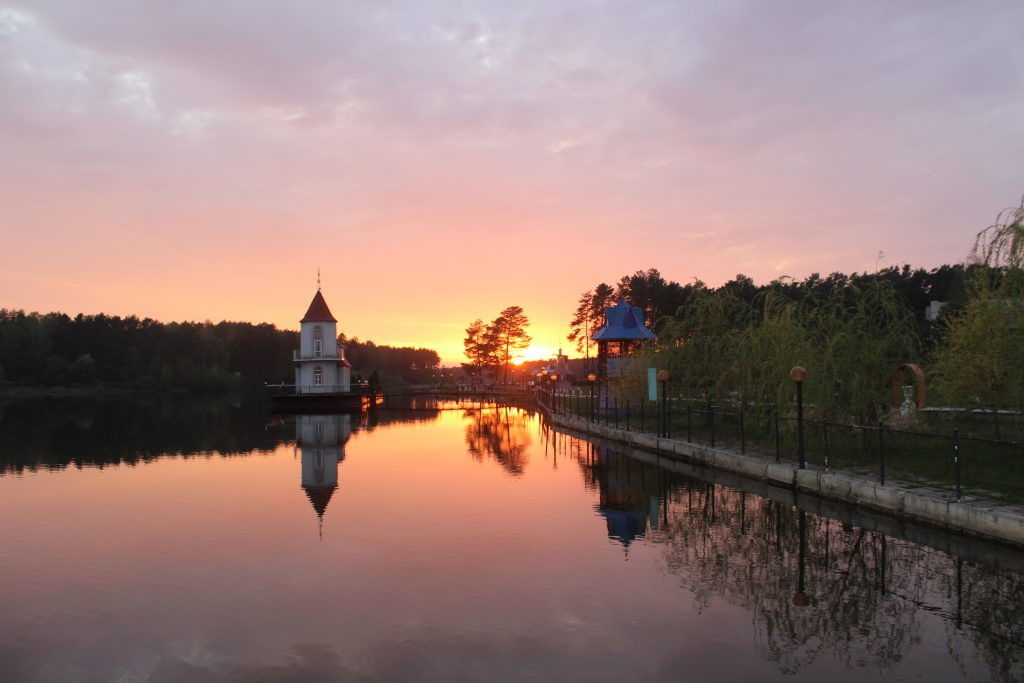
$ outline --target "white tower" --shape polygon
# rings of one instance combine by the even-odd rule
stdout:
[[[294,352],[295,377],[296,391],[301,394],[314,393],[341,393],[350,391],[350,365],[344,356],[344,349],[337,342],[337,321],[332,314],[319,288],[300,322],[300,348]]]

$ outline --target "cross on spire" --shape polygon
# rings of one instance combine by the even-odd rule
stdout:
[[[320,291],[321,289],[320,269],[318,267],[317,269],[317,290]]]

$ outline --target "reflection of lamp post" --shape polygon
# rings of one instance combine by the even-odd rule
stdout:
[[[790,372],[790,378],[796,383],[797,417],[798,449],[799,469],[806,469],[805,445],[804,440],[803,407],[803,400],[802,385],[807,375],[807,371],[802,366],[794,366]]]
[[[590,384],[590,399],[589,410],[591,421],[593,421],[594,411],[594,387],[598,376],[594,373],[590,373],[586,376]]]
[[[668,370],[660,370],[657,376],[661,384],[662,392],[662,411],[661,409],[662,418],[661,435],[667,437],[668,437],[668,420],[667,397],[667,382],[670,376]]]
[[[801,509],[798,514],[799,541],[798,562],[798,589],[792,599],[794,606],[801,607],[807,607],[810,603],[810,598],[805,592],[805,565],[806,543],[806,515],[805,511]]]

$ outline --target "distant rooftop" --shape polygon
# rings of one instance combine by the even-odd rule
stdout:
[[[624,299],[615,306],[605,309],[605,325],[592,335],[593,341],[634,340],[655,339],[656,335],[644,325],[644,318],[642,309],[630,305]]]
[[[312,322],[338,322],[333,316],[320,290],[318,289],[311,302],[306,313],[299,323]]]

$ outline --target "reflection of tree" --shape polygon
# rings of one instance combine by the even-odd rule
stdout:
[[[951,609],[947,630],[954,656],[960,661],[963,654],[959,648],[954,649],[952,645],[965,635],[972,640],[980,658],[986,663],[994,681],[1024,681],[1024,622],[1021,618],[1020,599],[1024,592],[1024,580],[1020,575],[1007,572],[995,573],[991,569],[962,561],[953,560],[954,570],[943,574],[942,578]]]
[[[881,670],[894,668],[922,640],[925,615],[930,612],[946,619],[949,651],[962,667],[984,665],[994,680],[1021,680],[1024,673],[1024,624],[1018,612],[1019,596],[1024,594],[1024,575],[966,563],[941,551],[801,511],[791,505],[703,481],[681,477],[608,448],[568,447],[584,471],[587,485],[599,488],[599,512],[609,508],[627,512],[638,523],[629,536],[664,545],[665,568],[693,593],[700,609],[709,605],[713,596],[720,596],[752,613],[757,648],[784,673],[795,673],[824,653],[851,667]],[[609,522],[609,535],[624,542],[617,530]]]
[[[466,441],[470,455],[479,461],[487,457],[493,458],[509,473],[517,476],[522,474],[528,461],[527,450],[531,442],[529,431],[530,422],[528,414],[523,409],[504,407],[467,412],[467,416],[472,418],[466,428]]]
[[[254,452],[271,453],[281,444],[292,441],[291,418],[267,416],[265,399],[262,395],[206,394],[168,395],[142,394],[104,398],[55,398],[0,401],[0,474],[39,469],[58,469],[68,466],[99,466],[143,462],[164,456],[221,455],[242,455]],[[395,411],[384,411],[374,408],[354,417],[353,427],[360,430],[369,430],[394,424],[433,421],[440,415],[437,409]]]
[[[666,543],[666,566],[698,595],[718,594],[754,613],[755,639],[768,657],[784,672],[793,673],[825,651],[847,665],[881,670],[893,667],[921,640],[922,617],[928,610],[952,616],[955,599],[948,586],[955,575],[956,560],[945,553],[862,529],[849,528],[834,520],[806,514],[805,543],[806,606],[797,598],[799,570],[799,511],[790,506],[727,488],[690,481],[674,492],[667,503],[669,522],[654,541]],[[1021,674],[1021,656],[1011,643],[1021,644],[1019,615],[1013,615],[1014,595],[1024,594],[1024,577],[988,569],[979,572],[975,586],[985,585],[1001,598],[988,601],[965,600],[976,607],[972,617],[983,627],[951,635],[950,651],[957,649],[953,640],[972,639],[995,677],[1011,681]],[[1001,624],[986,610],[996,601],[1002,607]]]
[[[190,394],[185,396],[138,395],[112,398],[70,398],[15,401],[0,405],[0,473],[25,469],[58,469],[69,465],[97,466],[144,461],[170,454],[184,456],[215,453],[224,455],[273,451],[279,444],[290,440],[290,433],[281,420],[268,422],[263,396],[251,400],[228,394]]]

